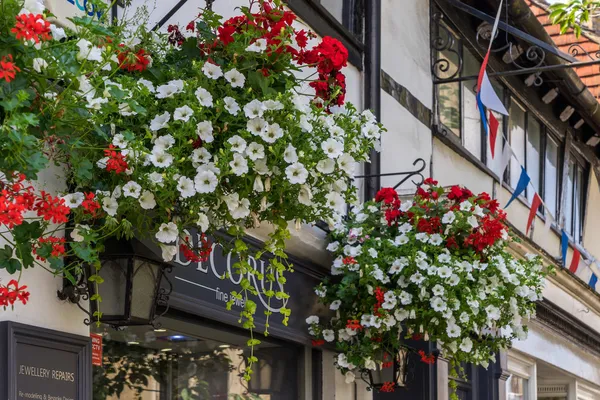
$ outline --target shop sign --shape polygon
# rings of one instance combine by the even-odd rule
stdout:
[[[102,16],[102,12],[96,8],[96,6],[92,4],[87,0],[46,0],[45,4],[47,9],[56,17],[56,22],[64,26],[73,27],[73,25],[67,18],[80,17],[86,16],[98,18]]]
[[[208,260],[204,262],[192,262],[186,259],[182,253],[178,254],[173,262],[173,268],[169,278],[173,285],[173,293],[195,299],[213,308],[217,307],[223,311],[238,315],[245,305],[245,300],[236,298],[231,293],[240,291],[240,283],[243,276],[236,271],[235,265],[239,260],[234,254],[225,251],[221,245],[213,243],[213,250]],[[278,281],[270,282],[265,278],[259,280],[255,274],[247,274],[247,278],[259,295],[250,297],[257,305],[257,311],[255,315],[258,322],[264,319],[264,312],[268,310],[273,313],[268,322],[272,325],[281,324],[282,315],[277,315],[282,306],[292,310],[289,326],[305,332],[306,328],[304,320],[309,313],[314,313],[318,302],[314,292],[314,288],[325,274],[314,266],[306,267],[300,260],[292,260],[294,271],[285,274],[286,281],[285,291],[290,294],[290,299],[284,300],[273,297],[269,300],[264,294],[265,290],[279,291],[283,287]],[[268,267],[269,259],[266,255],[259,259],[249,257],[250,266],[262,275]],[[234,299],[231,311],[226,310],[226,304]],[[198,240],[197,234],[191,233],[188,237]]]
[[[90,335],[92,342],[92,365],[95,366],[102,366],[102,350],[103,352],[102,345],[102,335],[94,334],[90,334]]]
[[[87,338],[11,322],[1,322],[0,327],[0,340],[10,351],[4,354],[0,367],[0,398],[5,399],[28,400],[81,400],[88,399],[88,391],[91,379],[90,350],[90,340]]]

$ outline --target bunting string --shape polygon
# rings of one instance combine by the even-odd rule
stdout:
[[[545,221],[545,232],[549,232],[553,222],[559,222],[551,213],[535,187],[523,164],[512,148],[508,139],[502,131],[498,136],[499,122],[493,111],[503,115],[509,115],[502,101],[498,96],[493,87],[486,71],[494,39],[496,38],[503,2],[501,0],[492,29],[489,46],[482,62],[477,81],[477,89],[476,104],[480,114],[482,125],[488,139],[492,159],[496,158],[496,141],[499,135],[504,141],[498,171],[495,171],[499,177],[503,176],[512,158],[516,160],[521,169],[519,179],[509,200],[505,207],[506,208],[529,187],[533,190],[533,195],[526,227],[526,235],[528,235],[538,210],[543,206]],[[569,271],[587,283],[595,291],[600,273],[600,265],[595,258],[588,256],[588,260],[584,260],[579,249],[574,247],[571,261],[568,267]],[[569,245],[569,236],[562,225],[561,230],[561,253],[563,266],[567,268],[567,256]],[[582,261],[585,267],[581,267]]]

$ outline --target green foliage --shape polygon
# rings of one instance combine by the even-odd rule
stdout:
[[[553,24],[559,24],[561,34],[566,33],[568,29],[573,29],[576,36],[579,37],[582,32],[582,26],[590,21],[590,17],[595,16],[600,8],[600,2],[596,0],[570,0],[563,2],[559,2],[552,4],[549,8],[550,13],[549,17]]]

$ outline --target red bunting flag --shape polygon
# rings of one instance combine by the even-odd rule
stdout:
[[[576,273],[576,272],[578,268],[581,256],[580,252],[576,249],[574,249],[573,256],[569,269],[572,273]]]
[[[528,235],[534,218],[538,210],[542,203],[542,201],[540,197],[537,193],[535,193],[530,210],[526,228],[526,235]]]
[[[495,157],[495,150],[497,133],[499,125],[498,121],[491,111],[490,110],[489,117],[489,137],[490,147],[492,159]]]

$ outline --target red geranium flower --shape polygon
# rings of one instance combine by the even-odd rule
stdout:
[[[378,191],[376,195],[375,200],[377,202],[383,202],[387,204],[391,204],[392,203],[396,200],[398,200],[398,194],[395,189],[391,188],[387,187],[389,188],[383,188]]]
[[[358,330],[363,329],[363,327],[359,322],[359,321],[355,319],[356,320],[347,320],[346,328],[354,330]]]
[[[105,156],[109,158],[106,162],[106,171],[113,171],[118,174],[125,172],[128,167],[128,164],[123,155],[119,152],[115,151],[115,145],[110,144],[108,150],[104,150]]]
[[[16,39],[34,40],[37,44],[42,40],[50,40],[51,38],[50,22],[46,21],[41,14],[22,14],[15,17],[16,21],[15,27],[11,29],[11,33],[15,33]]]
[[[140,49],[137,53],[129,50],[121,52],[117,55],[119,62],[120,68],[127,71],[132,72],[142,72],[146,70],[150,64],[152,60],[149,54],[146,53],[144,49]]]
[[[12,54],[7,56],[3,56],[0,62],[0,79],[4,79],[8,82],[10,82],[16,77],[16,72],[21,72],[20,68],[16,66],[13,62]]]
[[[431,365],[435,363],[436,359],[435,355],[433,353],[428,355],[423,350],[419,350],[418,354],[421,356],[421,361],[427,364]]]
[[[324,344],[326,342],[322,339],[313,339],[312,341],[312,345],[316,347],[316,346],[320,346]]]
[[[395,391],[394,386],[395,388],[395,383],[390,381],[389,382],[385,382],[380,390],[380,392],[393,392]]]
[[[82,206],[86,211],[88,213],[95,217],[97,210],[101,208],[100,204],[95,200],[95,194],[91,192],[85,194],[85,199],[82,203]]]

